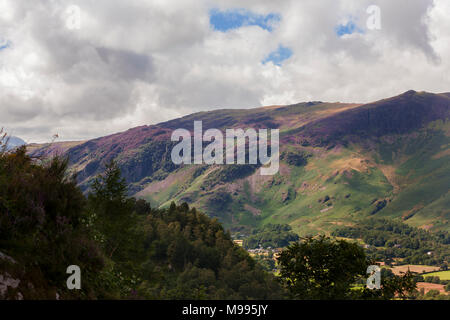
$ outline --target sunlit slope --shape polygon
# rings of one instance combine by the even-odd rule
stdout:
[[[282,154],[307,154],[307,165],[297,165],[283,159],[280,172],[272,177],[260,176],[258,171],[248,173],[243,179],[239,174],[224,181],[208,178],[218,171],[229,172],[229,167],[211,167],[201,170],[201,166],[190,172],[186,169],[182,169],[184,181],[167,180],[168,187],[173,193],[169,196],[166,190],[152,192],[154,183],[139,194],[152,200],[159,205],[167,205],[170,200],[190,202],[222,220],[229,227],[244,225],[252,226],[265,223],[290,223],[294,229],[302,234],[328,233],[341,225],[350,225],[367,216],[375,215],[392,217],[413,225],[427,228],[448,230],[449,210],[448,190],[450,186],[448,108],[448,98],[435,100],[435,95],[409,92],[401,96],[372,104],[368,108],[381,108],[385,110],[376,114],[376,124],[367,123],[366,127],[353,124],[348,115],[338,113],[305,127],[288,131],[283,135]],[[321,128],[321,121],[343,124],[333,131],[328,127],[321,140],[316,131],[308,135],[308,128]],[[385,115],[392,121],[384,126],[385,134],[376,125],[382,123]],[[392,120],[393,112],[398,114],[399,124]],[[427,102],[429,98],[433,104],[429,113]],[[404,122],[401,113],[411,121]],[[352,108],[350,112],[355,113],[360,108]],[[408,109],[409,99],[413,107]],[[360,115],[350,115],[359,119]]]
[[[171,201],[186,202],[203,210],[211,216],[216,217],[228,228],[236,230],[268,223],[288,223],[301,234],[329,233],[339,226],[356,224],[359,219],[375,215],[394,218],[412,225],[434,230],[449,230],[449,188],[450,184],[449,113],[450,95],[409,91],[398,96],[363,105],[338,103],[310,102],[286,106],[274,106],[252,109],[226,109],[198,113],[156,125],[133,128],[124,132],[74,145],[64,153],[69,156],[73,169],[77,171],[81,186],[87,191],[91,181],[102,169],[104,163],[112,159],[117,161],[134,194],[147,199],[155,206],[167,206]],[[192,130],[195,120],[203,120],[203,130],[214,128],[224,130],[228,128],[279,128],[281,133],[281,169],[275,176],[261,176],[257,167],[246,165],[203,165],[177,166],[172,163],[170,153],[174,143],[170,141],[170,133],[177,128]],[[46,148],[34,150],[35,154],[45,152]]]

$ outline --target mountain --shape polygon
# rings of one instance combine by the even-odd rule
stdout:
[[[232,231],[245,233],[251,228],[269,223],[287,223],[301,235],[323,233],[328,234],[340,227],[355,225],[360,219],[375,216],[392,219],[429,230],[450,230],[450,167],[449,155],[450,132],[449,115],[450,93],[437,94],[409,91],[400,95],[368,104],[308,102],[285,106],[273,106],[251,109],[226,109],[197,113],[155,125],[136,127],[120,133],[87,141],[30,146],[29,153],[42,156],[60,153],[68,156],[72,167],[78,174],[80,186],[86,191],[95,176],[102,171],[105,163],[112,159],[116,159],[129,185],[132,194],[149,200],[153,206],[167,207],[173,199],[177,203],[186,202],[217,218]],[[262,176],[255,165],[174,165],[170,156],[174,143],[169,140],[173,129],[184,128],[192,131],[194,120],[203,120],[203,131],[213,127],[222,130],[229,128],[278,128],[280,132],[280,170],[275,176]]]
[[[18,137],[12,136],[10,136],[8,142],[7,149],[13,149],[20,146],[25,145],[26,143],[25,141]]]

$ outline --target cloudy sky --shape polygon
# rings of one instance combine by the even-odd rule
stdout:
[[[156,123],[195,112],[220,108],[250,108],[264,105],[283,104],[314,100],[356,102],[368,102],[395,95],[410,89],[437,92],[450,92],[450,0],[280,0],[222,0],[94,0],[77,1],[49,0],[0,0],[0,126],[30,142],[46,142],[57,132],[62,140],[75,140],[98,137],[140,125]]]

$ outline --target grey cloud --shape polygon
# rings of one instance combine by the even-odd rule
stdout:
[[[67,96],[60,103],[55,110],[55,115],[66,117],[79,119],[81,121],[88,119],[102,120],[111,119],[125,115],[133,111],[136,106],[134,99],[132,84],[124,82],[117,83],[109,82],[96,82],[82,85],[67,91]]]
[[[385,35],[393,38],[399,44],[407,48],[414,48],[422,51],[427,57],[436,62],[440,59],[437,54],[433,49],[430,44],[431,37],[428,26],[427,15],[434,4],[434,0],[399,0],[395,1],[383,0],[379,0],[379,5],[382,11],[382,30]]]
[[[448,77],[442,76],[450,73],[450,46],[446,45],[450,32],[434,10],[445,11],[447,0],[360,0],[293,1],[251,0],[244,2],[237,0],[175,0],[155,1],[83,0],[77,1],[7,0],[0,17],[1,36],[14,44],[0,53],[0,101],[1,125],[14,129],[15,134],[29,141],[47,140],[57,131],[63,139],[84,139],[121,131],[133,126],[154,123],[190,113],[217,108],[253,107],[264,104],[284,104],[307,100],[364,102],[389,96],[411,88],[435,91],[449,91]],[[259,28],[243,28],[226,33],[214,32],[209,25],[208,11],[212,8],[245,8],[261,14],[276,12],[283,18],[271,33]],[[366,8],[371,4],[378,4],[382,10],[382,30],[340,38],[335,35],[335,25],[351,15],[363,29],[367,18]],[[281,68],[270,64],[263,65],[260,61],[280,44],[291,48],[294,54]],[[82,14],[81,30],[69,30],[65,25],[65,9],[72,4],[79,5]],[[34,74],[30,79],[20,79],[12,70],[21,67],[26,74]],[[31,98],[24,99],[20,91],[32,92]],[[10,82],[21,83],[23,88],[11,88]]]
[[[124,50],[117,50],[105,48],[95,48],[102,59],[110,68],[112,73],[114,73],[119,78],[126,80],[140,80],[149,82],[154,79],[154,67],[151,59],[148,55],[137,54],[133,52]]]
[[[4,94],[0,94],[0,107],[1,117],[0,128],[3,124],[10,123],[15,123],[24,121],[28,120],[28,121],[36,118],[45,111],[42,99],[38,98],[25,99],[16,96]]]

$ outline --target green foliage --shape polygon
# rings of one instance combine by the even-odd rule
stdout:
[[[272,275],[267,273],[241,248],[235,245],[228,234],[218,222],[184,204],[177,206],[173,203],[166,210],[155,210],[145,201],[127,197],[127,186],[115,161],[107,164],[105,172],[96,178],[92,187],[92,193],[86,199],[76,184],[75,178],[67,174],[67,160],[56,157],[44,163],[32,160],[26,153],[23,147],[11,153],[0,152],[0,247],[3,253],[13,257],[17,262],[13,263],[0,257],[0,272],[6,271],[9,275],[20,280],[20,286],[8,293],[8,298],[14,298],[18,291],[27,299],[55,299],[57,292],[61,298],[114,299],[277,299],[283,297],[283,291]],[[67,266],[77,264],[82,270],[82,289],[70,291],[66,288]]]
[[[257,254],[253,256],[253,259],[262,266],[263,269],[269,272],[273,272],[276,271],[276,265],[275,261],[273,257],[273,253],[271,253],[267,255],[259,255]]]
[[[106,165],[104,174],[98,176],[94,181],[92,187],[93,192],[88,196],[88,209],[96,216],[98,220],[96,224],[98,231],[104,236],[103,247],[106,253],[111,259],[114,255],[118,256],[116,260],[124,259],[130,251],[134,251],[138,243],[138,238],[135,228],[137,222],[137,218],[135,214],[135,209],[137,202],[127,198],[127,186],[125,180],[122,178],[120,170],[115,162],[111,162]],[[138,210],[143,210],[140,206]]]
[[[425,276],[424,278],[425,282],[434,283],[439,284],[440,282],[440,278],[437,276]]]
[[[270,247],[275,248],[282,248],[288,246],[291,242],[299,240],[299,236],[293,232],[291,226],[284,224],[268,224],[262,227],[254,229],[249,237],[246,238],[243,242],[243,247],[246,249],[254,249],[259,247],[266,248]]]
[[[384,299],[393,299],[394,297],[398,297],[402,299],[406,299],[414,292],[416,288],[416,284],[413,273],[408,270],[406,273],[400,276],[394,275],[394,276],[382,278],[381,287],[382,285],[381,296]]]
[[[281,160],[283,160],[290,165],[297,166],[304,166],[308,163],[308,158],[311,157],[311,154],[304,152],[284,152],[281,156]]]
[[[243,299],[253,298],[257,299],[278,298],[282,297],[282,291],[272,276],[264,272],[249,256],[244,250],[233,243],[229,235],[216,220],[212,220],[205,215],[189,208],[185,203],[180,206],[172,204],[169,209],[161,210],[152,210],[151,214],[146,217],[143,224],[146,235],[145,245],[150,251],[148,259],[144,264],[144,282],[140,288],[141,294],[150,297],[162,299],[196,299],[200,298],[219,299],[228,299],[232,298]]]
[[[12,152],[0,152],[0,249],[17,260],[16,264],[0,265],[0,269],[4,269],[10,274],[22,280],[18,289],[25,298],[55,298],[56,292],[65,297],[94,297],[107,296],[108,292],[103,291],[97,273],[104,267],[105,261],[99,246],[91,237],[90,229],[84,222],[86,218],[84,209],[86,202],[84,196],[76,185],[76,178],[67,174],[67,160],[56,157],[44,162],[34,161],[27,155],[24,146]],[[67,278],[66,268],[73,264],[78,265],[83,271],[84,287],[82,292],[66,290],[65,282]],[[34,286],[27,286],[30,281]]]
[[[132,201],[135,201],[134,205],[135,211],[137,215],[146,215],[150,213],[151,212],[151,208],[150,203],[149,203],[143,199],[139,199],[137,200],[131,197]]]
[[[364,276],[369,264],[364,253],[363,249],[356,244],[347,242],[342,240],[333,240],[324,236],[316,238],[309,237],[293,244],[286,249],[282,251],[278,259],[280,266],[280,275],[282,283],[286,285],[293,297],[299,299],[348,299],[351,295],[351,285],[360,277]]]
[[[371,215],[375,214],[379,211],[383,209],[386,205],[387,204],[387,200],[384,200],[376,202],[376,206],[374,210],[371,213]]]
[[[416,289],[416,283],[414,275],[409,271],[402,276],[395,275],[389,271],[381,271],[381,289],[369,289],[365,287],[354,287],[355,284],[365,284],[367,267],[372,263],[366,256],[364,251],[358,244],[340,240],[336,240],[323,236],[317,238],[308,237],[290,246],[281,253],[278,259],[280,267],[280,280],[289,290],[292,298],[303,299],[384,299],[389,300],[397,297],[403,299],[412,297]]]
[[[120,170],[115,162],[111,161],[106,165],[104,173],[98,176],[93,182],[92,187],[93,193],[96,199],[100,201],[111,201],[115,204],[120,204],[124,202],[126,198],[127,186],[125,180],[121,175]]]
[[[446,294],[447,293],[442,293],[438,290],[434,289],[429,290],[427,293],[425,293],[423,287],[415,296],[416,299],[419,300],[450,300],[450,295]]]
[[[357,299],[383,300],[402,299],[416,299],[417,293],[416,276],[408,270],[407,272],[401,275],[394,275],[391,270],[385,269],[381,269],[381,289],[369,289],[365,287],[358,291],[353,291],[353,297]]]
[[[383,261],[389,263],[395,258],[402,258],[403,263],[431,265],[446,267],[450,256],[450,250],[448,245],[450,244],[450,235],[443,231],[432,233],[425,230],[412,227],[396,221],[385,219],[371,218],[363,220],[356,226],[339,228],[332,233],[333,236],[337,236],[355,239],[361,239],[367,244],[371,246],[368,250],[369,256],[377,261]]]

